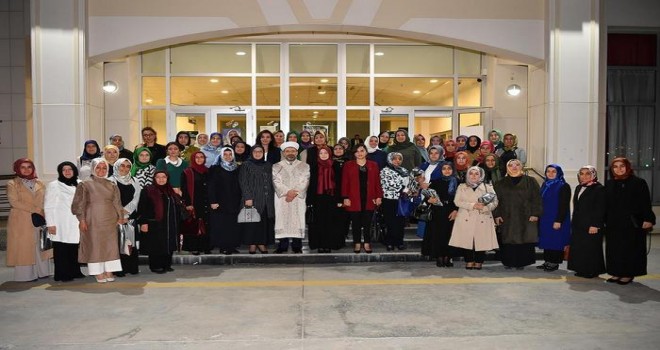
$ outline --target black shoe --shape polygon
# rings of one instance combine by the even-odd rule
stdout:
[[[151,269],[151,272],[158,274],[163,274],[167,272],[163,269]]]
[[[390,245],[389,245],[386,247],[387,251],[393,251],[394,249],[394,247]]]
[[[303,250],[302,252],[302,249],[298,248],[299,249],[294,249],[292,250],[294,254],[302,254]]]
[[[611,283],[618,283],[619,281],[619,277],[611,277],[606,280],[606,282]]]
[[[558,270],[559,268],[559,264],[548,264],[544,269],[544,271],[548,272],[552,272]]]
[[[125,277],[126,275],[123,271],[119,272],[121,271],[118,271],[113,273],[115,275],[113,276],[120,277]]]
[[[591,274],[575,273],[574,276],[580,277],[582,278],[591,279],[597,276],[596,274]]]
[[[238,254],[242,253],[237,249],[236,250],[235,248],[230,251],[234,254]]]
[[[454,266],[453,262],[452,262],[450,257],[447,257],[443,258],[444,262],[444,266],[447,267],[452,267]]]
[[[436,266],[439,267],[445,267],[445,265],[442,259],[437,259],[436,262]]]
[[[482,266],[481,265],[479,266],[474,266],[474,270],[482,270]]]
[[[400,245],[396,247],[398,248],[397,249],[401,251],[405,250],[408,248],[404,245]]]
[[[250,251],[248,252],[251,256],[252,255],[256,254],[256,251]]]
[[[542,269],[542,270],[547,268],[548,264],[549,263],[545,262],[542,264],[535,267],[538,269]]]
[[[288,250],[284,250],[284,249],[277,248],[274,252],[276,254],[280,254],[287,253]]]
[[[370,254],[373,252],[371,245],[371,243],[365,243],[363,244],[363,248],[365,252],[365,253]],[[369,245],[369,247],[367,250],[367,245]]]
[[[232,251],[230,250],[221,250],[221,252],[219,253],[226,255],[232,255]]]
[[[475,268],[472,266],[466,266],[465,269],[468,270],[472,270]]]
[[[325,253],[325,249],[323,249],[319,248],[318,250],[317,248],[317,253],[322,254],[320,253]]]
[[[212,254],[212,251],[210,250],[206,250],[205,252],[204,250],[204,254]]]
[[[171,272],[175,271],[173,268],[170,267],[163,269],[167,272]]]
[[[622,285],[627,285],[633,282],[634,278],[635,277],[631,278],[627,281],[623,281],[620,279],[616,282],[617,284]]]
[[[198,251],[194,251],[193,250],[192,255],[196,256],[200,255],[200,252]]]
[[[267,249],[265,250],[259,250],[260,254],[268,254],[269,253]]]

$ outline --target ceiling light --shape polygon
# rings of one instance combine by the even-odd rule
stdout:
[[[230,92],[227,90],[222,90],[221,93],[223,94],[227,94]]]
[[[321,95],[325,95],[326,93],[326,91],[318,91],[318,94]]]
[[[243,51],[239,51],[235,53],[237,54],[235,55],[242,56],[246,55],[246,52]]]
[[[315,115],[311,118],[315,119],[319,118]]]
[[[314,113],[315,115],[320,113],[317,111],[313,111],[313,115]]]
[[[414,89],[413,94],[419,94],[422,92],[419,90],[415,90]]]
[[[219,79],[213,78],[209,80],[209,82],[214,83],[218,83],[219,81]]]
[[[112,81],[105,81],[103,85],[103,90],[108,93],[114,93],[118,91],[118,86],[116,82]]]
[[[145,101],[145,103],[149,104],[153,102],[153,99],[151,98],[146,98]]]
[[[375,54],[373,55],[378,56],[384,56],[384,53],[382,52],[375,52]]]
[[[321,79],[320,82],[323,83],[328,83],[329,81],[329,79]]]
[[[428,82],[432,83],[436,83],[439,81],[436,79],[432,79]]]
[[[518,96],[521,92],[522,91],[520,86],[516,84],[512,84],[508,86],[506,90],[506,93],[511,96]]]

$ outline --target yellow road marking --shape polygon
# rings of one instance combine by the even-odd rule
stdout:
[[[147,281],[143,282],[113,282],[102,284],[94,282],[45,284],[33,286],[25,283],[8,282],[0,286],[0,290],[35,289],[63,290],[72,289],[128,289],[147,288],[151,289],[164,288],[255,288],[278,287],[330,287],[353,286],[406,285],[456,285],[479,284],[503,284],[552,283],[565,282],[602,283],[603,279],[586,279],[570,276],[557,276],[556,278],[488,277],[442,278],[378,279],[334,280],[293,280],[287,281],[283,280],[261,281],[206,281],[202,282],[186,281],[164,282]],[[636,278],[635,280],[660,280],[660,273]]]

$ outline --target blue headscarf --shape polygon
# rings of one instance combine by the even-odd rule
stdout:
[[[205,145],[201,149],[208,152],[218,152],[216,151],[223,147],[223,137],[221,133],[217,132],[214,132],[209,135],[209,142]],[[211,144],[211,139],[216,135],[220,136],[220,143],[217,147],[212,145]]]
[[[458,184],[458,179],[456,175],[456,171],[454,166],[452,162],[447,161],[443,161],[438,164],[438,166],[442,171],[442,169],[444,165],[448,165],[450,166],[452,170],[452,174],[448,176],[445,176],[441,171],[441,176],[440,178],[441,180],[449,182],[448,190],[448,194],[451,196],[455,195]]]
[[[97,158],[101,156],[101,153],[100,148],[96,140],[86,140],[84,144],[83,152],[80,158],[82,160],[91,160]],[[91,154],[87,152],[86,148],[88,144],[93,144],[95,145],[97,150],[95,154]]]
[[[546,178],[541,188],[541,196],[543,197],[548,190],[553,189],[560,189],[566,182],[564,178],[564,173],[562,169],[559,165],[555,164],[551,164],[546,167],[545,172],[549,168],[553,168],[557,171],[557,175],[554,179],[550,180]]]

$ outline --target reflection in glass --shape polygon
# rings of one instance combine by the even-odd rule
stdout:
[[[346,102],[347,106],[369,106],[369,77],[346,77]]]
[[[374,45],[375,57],[375,65],[374,69],[376,74],[419,74],[442,75],[453,75],[453,49],[449,47],[439,46],[399,45]]]
[[[256,73],[280,73],[280,45],[256,45]]]
[[[256,77],[256,98],[258,106],[280,106],[280,77]]]
[[[367,74],[370,72],[369,67],[370,63],[369,50],[369,45],[346,45],[346,72],[349,74]]]
[[[380,114],[380,132],[389,131],[392,136],[396,130],[403,129],[408,131],[408,114]],[[393,140],[393,137],[390,138],[390,144]]]
[[[230,131],[234,130],[238,132],[238,135],[245,139],[247,134],[246,127],[246,114],[216,114],[217,122],[217,131],[223,133],[223,143],[228,145],[227,135]]]
[[[251,73],[251,44],[194,44],[184,46],[174,47],[170,50],[171,66],[171,74],[188,73]]]
[[[337,78],[319,77],[290,77],[290,105],[295,106],[337,106]]]
[[[248,77],[171,77],[171,100],[173,105],[181,106],[202,105],[235,106],[242,106],[251,105],[251,79]]]
[[[427,78],[375,78],[375,99],[376,105],[385,106],[453,106],[453,86],[451,78],[437,78],[429,77]]]
[[[206,132],[206,115],[203,113],[176,113],[176,132],[183,131],[188,131],[193,139],[198,133],[202,133]]]
[[[347,110],[346,115],[346,136],[349,138],[353,138],[357,133],[365,141],[369,135],[370,127],[370,110]]]
[[[290,55],[290,73],[324,73],[337,74],[337,44],[301,44],[299,45],[289,45]]]
[[[269,130],[273,133],[281,129],[280,116],[280,110],[278,109],[269,110],[265,109],[260,109],[256,111],[257,121],[257,128],[256,133],[257,133],[263,130]],[[246,140],[249,144],[253,144],[255,140]]]
[[[142,100],[141,102],[143,106],[164,106],[166,103],[166,96],[165,77],[142,77]]]
[[[142,128],[149,126],[155,129],[157,134],[161,136],[156,141],[162,144],[167,143],[166,115],[166,111],[161,109],[155,110],[150,110],[144,109],[142,112],[142,122],[141,124]]]
[[[422,134],[425,138],[427,147],[430,143],[430,141],[433,136],[438,136],[443,140],[447,140],[453,138],[452,127],[452,112],[448,111],[443,113],[434,112],[432,116],[428,116],[423,112],[416,112],[415,119],[415,134]]]
[[[469,106],[474,107],[481,106],[481,82],[478,81],[477,78],[460,78],[458,88],[458,106],[463,107]]]
[[[291,110],[290,117],[290,130],[294,130],[299,133],[304,129],[315,130],[320,130],[327,131],[327,138],[329,143],[334,145],[337,140],[337,115],[336,110]]]

